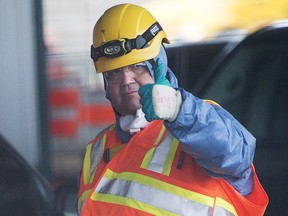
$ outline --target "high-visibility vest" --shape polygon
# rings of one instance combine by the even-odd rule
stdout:
[[[227,215],[254,216],[263,215],[268,203],[268,197],[258,180],[253,165],[251,165],[254,181],[254,188],[252,193],[245,197],[235,190],[226,180],[215,178],[208,176],[196,162],[194,158],[182,151],[181,145],[177,139],[172,136],[164,126],[163,121],[158,120],[150,123],[146,128],[134,135],[128,143],[124,145],[121,142],[116,136],[115,126],[112,126],[103,132],[87,145],[87,150],[85,155],[80,183],[80,188],[78,196],[78,206],[81,216],[100,215],[172,215],[195,215],[200,216],[205,215]]]

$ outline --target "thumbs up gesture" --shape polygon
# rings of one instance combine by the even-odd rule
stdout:
[[[180,92],[171,87],[170,83],[166,78],[163,72],[163,66],[161,60],[157,59],[154,70],[154,75],[155,83],[151,84],[148,84],[141,86],[137,93],[141,96],[140,103],[142,105],[142,109],[145,114],[146,121],[150,121],[158,119],[162,119],[167,120],[171,122],[177,118],[182,102],[182,97]]]

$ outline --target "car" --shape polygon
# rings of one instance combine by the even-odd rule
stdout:
[[[223,49],[231,49],[242,40],[245,35],[243,34],[238,34],[228,37],[217,37],[201,41],[189,42],[174,42],[170,44],[165,46],[166,51],[167,55],[169,68],[173,71],[176,76],[181,87],[189,91],[193,91],[193,86],[199,81],[207,67],[213,59],[221,53]]]
[[[64,215],[56,209],[56,194],[54,189],[51,185],[36,169],[32,168],[8,142],[1,134],[0,137],[0,187],[0,215],[11,216],[59,216]]]
[[[198,80],[190,87],[190,91],[195,95],[201,98],[214,100],[231,113],[257,138],[254,162],[259,179],[267,193],[269,197],[269,203],[265,215],[285,215],[288,211],[288,206],[286,200],[288,193],[288,119],[287,110],[288,112],[288,20],[280,20],[267,25],[248,35],[232,46],[226,45],[216,56]],[[183,83],[183,85],[188,87],[189,83]],[[194,73],[193,69],[189,72]]]
[[[0,177],[0,215],[10,216],[42,216],[59,215],[54,207],[54,202],[55,194],[52,187],[44,177],[29,165],[7,141],[3,136],[0,136]]]

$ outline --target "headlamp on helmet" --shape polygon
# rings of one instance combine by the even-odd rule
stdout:
[[[91,44],[91,58],[95,61],[102,57],[110,58],[110,59],[125,55],[126,54],[130,52],[134,49],[141,49],[145,47],[162,29],[162,28],[158,22],[156,22],[148,28],[142,35],[138,35],[137,37],[133,39],[123,38],[117,40],[113,40],[105,43],[99,47],[95,48]]]

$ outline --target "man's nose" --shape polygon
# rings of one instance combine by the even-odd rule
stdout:
[[[130,68],[128,67],[123,67],[122,72],[122,83],[125,84],[129,84],[136,81],[134,79],[131,75],[131,71],[132,72]]]

